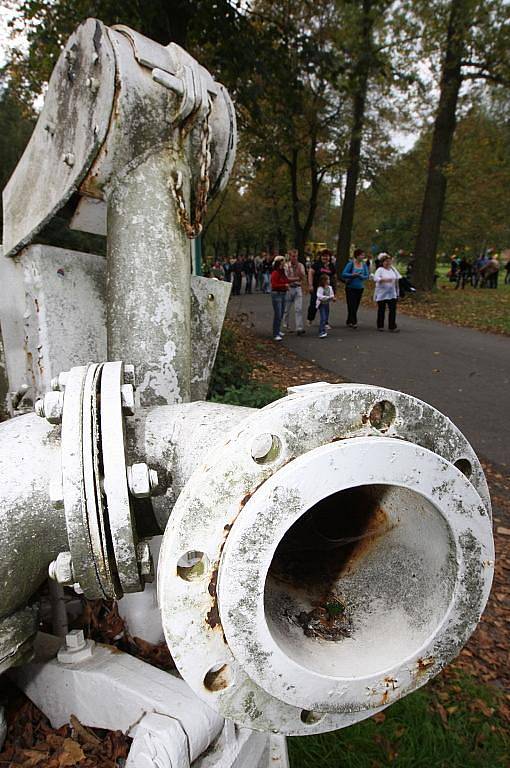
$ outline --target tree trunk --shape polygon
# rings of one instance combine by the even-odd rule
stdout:
[[[436,264],[436,257],[447,186],[447,166],[450,160],[452,142],[456,125],[456,110],[459,92],[462,81],[462,61],[466,44],[466,33],[470,25],[472,0],[452,0],[448,25],[446,49],[441,76],[439,104],[434,125],[431,149],[428,166],[428,173],[415,249],[413,281],[418,289],[427,290],[433,289]]]
[[[337,245],[337,272],[340,274],[349,258],[355,207],[356,193],[359,176],[362,135],[364,124],[366,100],[370,70],[373,26],[372,0],[363,0],[362,9],[361,41],[359,57],[354,74],[355,89],[353,99],[353,121],[349,146],[348,163]]]
[[[310,190],[307,202],[306,220],[301,224],[301,201],[299,196],[298,177],[299,173],[298,162],[298,150],[294,149],[292,153],[292,157],[288,164],[291,186],[292,216],[295,248],[297,249],[300,260],[304,259],[306,242],[309,236],[314,220],[317,208],[321,179],[317,165],[317,142],[314,134],[310,139],[308,166]]]

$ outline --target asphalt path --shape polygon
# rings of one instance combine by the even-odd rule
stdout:
[[[295,333],[286,333],[283,342],[275,342],[275,352],[281,343],[301,357],[335,373],[348,381],[379,385],[409,393],[431,404],[450,417],[463,432],[479,455],[505,468],[510,465],[510,338],[403,315],[396,317],[400,333],[378,332],[375,326],[375,310],[362,308],[358,314],[359,325],[356,331],[345,327],[346,305],[340,298],[332,307],[330,318],[332,329],[325,339],[318,339],[318,316],[311,328],[306,326],[306,336],[297,337]],[[256,333],[264,337],[271,337],[272,311],[270,295],[257,294],[230,298],[229,313],[234,316],[239,313],[248,315]]]

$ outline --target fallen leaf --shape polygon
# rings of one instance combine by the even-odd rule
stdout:
[[[73,766],[85,758],[85,755],[81,747],[78,742],[71,738],[65,738],[63,744],[62,751],[58,758],[59,762],[58,763],[59,766]]]

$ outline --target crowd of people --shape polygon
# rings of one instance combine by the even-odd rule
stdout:
[[[414,290],[409,281],[398,272],[389,253],[380,253],[374,260],[358,247],[338,277],[335,258],[329,249],[320,249],[315,258],[307,257],[305,263],[299,260],[297,249],[290,249],[285,256],[275,252],[271,257],[266,251],[255,257],[240,257],[224,261],[216,260],[211,266],[209,272],[211,277],[232,282],[232,295],[240,295],[245,277],[244,291],[247,295],[257,290],[271,295],[273,311],[273,340],[280,341],[291,324],[291,312],[294,307],[295,328],[297,335],[305,335],[305,310],[307,326],[311,327],[318,314],[319,318],[318,337],[326,338],[330,329],[329,318],[330,306],[337,299],[338,281],[344,283],[347,309],[346,326],[354,330],[358,327],[357,314],[367,280],[374,281],[374,299],[378,306],[376,326],[379,331],[384,331],[387,313],[387,327],[390,332],[398,332],[396,321],[397,300],[403,292]]]
[[[476,288],[482,288],[497,289],[499,274],[501,269],[500,265],[499,256],[493,248],[490,248],[477,258],[472,260],[463,255],[461,256],[455,254],[451,256],[448,277],[450,282],[455,283],[455,288],[465,288],[466,284],[470,285]],[[505,265],[505,284],[510,283],[510,258]]]
[[[314,256],[308,255],[304,261],[300,260],[297,249],[291,249],[285,254],[263,252],[259,255],[214,261],[207,272],[211,277],[232,282],[232,295],[240,295],[243,285],[246,294],[258,291],[271,295],[273,310],[273,339],[279,342],[290,327],[292,307],[294,310],[296,335],[305,335],[305,324],[311,326],[319,315],[318,338],[326,338],[330,329],[329,315],[331,304],[337,300],[339,280],[344,284],[347,313],[345,324],[354,331],[358,325],[357,313],[368,280],[373,284],[373,298],[377,305],[376,328],[383,332],[386,324],[389,331],[395,334],[399,331],[396,320],[398,299],[415,290],[411,283],[413,261],[409,261],[406,274],[401,275],[389,254],[383,252],[374,257],[360,248],[355,249],[351,258],[339,274],[336,268],[335,257],[329,249],[323,248]],[[505,284],[510,283],[510,258],[502,268],[497,254],[491,247],[481,256],[471,261],[466,256],[452,255],[447,278],[462,290],[467,285],[477,288],[497,289],[500,270],[505,270]]]

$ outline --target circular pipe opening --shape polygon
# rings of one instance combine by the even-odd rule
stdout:
[[[321,721],[324,717],[324,713],[316,713],[309,710],[303,709],[300,714],[300,718],[303,723],[308,725],[312,725],[317,723]]]
[[[469,479],[472,473],[472,464],[468,459],[464,458],[460,458],[454,462],[454,466],[463,474]]]
[[[383,400],[376,403],[372,408],[369,415],[370,425],[381,432],[386,432],[395,420],[396,416],[396,408],[389,400]]]
[[[184,580],[190,582],[202,579],[207,573],[209,563],[206,555],[200,551],[192,550],[183,554],[179,559],[177,563],[177,575]]]
[[[231,679],[231,674],[229,665],[225,663],[217,664],[210,668],[204,677],[204,685],[207,690],[214,692],[225,689],[230,685]]]
[[[334,677],[362,677],[379,673],[416,652],[441,622],[452,600],[456,571],[455,550],[448,525],[436,507],[420,494],[403,487],[388,485],[362,485],[334,493],[313,506],[289,529],[277,548],[266,578],[264,598],[265,616],[270,633],[283,652],[299,664],[317,673]]]

